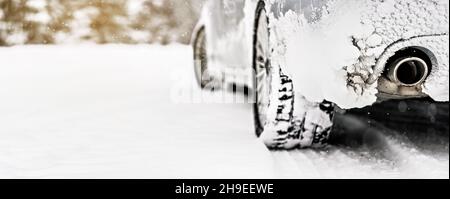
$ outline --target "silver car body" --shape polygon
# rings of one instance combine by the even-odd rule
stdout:
[[[342,19],[330,20],[339,14],[358,13],[350,16],[357,16],[358,25],[354,27],[341,27],[346,29],[345,34],[337,35],[356,52],[357,58],[353,62],[333,67],[338,69],[345,74],[345,79],[336,80],[333,84],[340,86],[336,90],[346,86],[345,92],[341,93],[323,91],[323,95],[318,95],[307,89],[300,89],[306,85],[301,79],[295,79],[306,70],[295,64],[295,60],[287,64],[281,64],[283,69],[292,74],[296,87],[303,91],[302,95],[309,97],[314,101],[323,98],[334,102],[344,108],[364,107],[376,101],[380,94],[391,97],[401,94],[421,96],[426,95],[437,101],[449,101],[449,91],[448,60],[449,54],[448,1],[442,0],[414,0],[410,1],[396,0],[375,1],[369,0],[271,0],[265,1],[253,0],[211,0],[206,2],[197,30],[204,26],[208,42],[207,49],[210,72],[221,77],[224,82],[247,85],[251,88],[252,82],[252,69],[253,37],[255,18],[255,11],[258,3],[264,2],[270,21],[272,46],[275,52],[283,40],[292,41],[286,39],[285,30],[277,27],[290,16],[295,15],[300,20],[290,20],[292,27],[303,28],[306,24],[309,28],[332,22],[338,24],[349,19],[344,17]],[[409,88],[405,90],[382,75],[386,70],[390,58],[400,51],[410,47],[425,52],[429,58],[432,70],[420,87]],[[319,48],[333,49],[335,44],[325,45]],[[274,53],[273,57],[285,56],[282,53]],[[361,33],[361,25],[366,29],[364,34]],[[323,59],[328,59],[325,51]],[[316,27],[316,31],[325,31]],[[298,37],[303,32],[297,31]]]

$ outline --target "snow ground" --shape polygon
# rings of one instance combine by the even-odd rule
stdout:
[[[0,138],[0,178],[449,178],[449,164],[448,141],[443,153],[428,154],[412,147],[400,140],[390,140],[392,148],[398,153],[395,161],[372,157],[370,152],[333,147],[324,152],[311,150],[270,152],[254,137],[251,105],[242,103],[206,103],[201,101],[221,94],[201,93],[194,85],[190,48],[176,45],[167,47],[153,46],[123,46],[119,45],[97,46],[26,46],[0,49]],[[177,98],[181,93],[200,94],[196,97]],[[232,95],[228,92],[225,97]]]

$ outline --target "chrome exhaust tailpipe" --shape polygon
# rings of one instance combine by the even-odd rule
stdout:
[[[421,84],[425,81],[429,74],[429,67],[427,63],[422,59],[418,57],[402,57],[393,62],[387,69],[387,78],[391,81],[399,85],[407,87],[413,87],[417,86]]]

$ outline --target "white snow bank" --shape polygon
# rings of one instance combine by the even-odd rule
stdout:
[[[9,48],[0,48],[0,118],[0,178],[267,178],[274,177],[270,155],[265,147],[253,137],[251,105],[233,104],[212,104],[174,103],[171,98],[171,76],[174,72],[184,74],[184,78],[177,79],[177,83],[188,85],[193,83],[191,48],[183,46],[164,47],[143,45],[139,46],[105,45],[107,46],[84,45],[86,46],[21,46]],[[192,89],[198,87],[188,86]]]

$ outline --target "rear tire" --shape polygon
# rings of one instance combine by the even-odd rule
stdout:
[[[269,28],[269,21],[266,15],[265,4],[261,1],[258,5],[256,13],[254,32],[253,49],[254,91],[255,97],[254,109],[255,132],[259,138],[264,131],[264,127],[270,123],[274,124],[276,131],[280,134],[287,134],[290,129],[293,116],[294,94],[292,81],[287,75],[283,74],[279,67],[272,67],[270,59]],[[272,111],[275,117],[271,116],[269,111],[276,109],[276,111]]]
[[[269,105],[269,95],[270,93],[267,89],[271,73],[269,66],[269,60],[267,51],[269,47],[268,17],[266,16],[265,5],[262,1],[258,5],[256,13],[255,22],[253,44],[253,56],[254,92],[255,96],[254,97],[255,101],[253,111],[254,109],[255,132],[258,137],[261,135],[264,130],[264,126],[267,121],[267,109]]]

